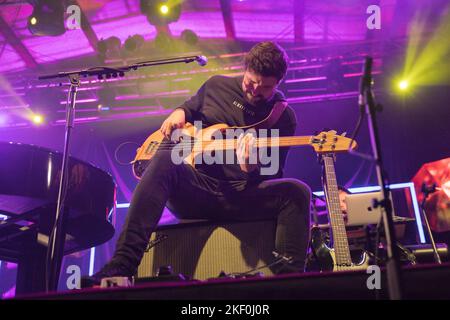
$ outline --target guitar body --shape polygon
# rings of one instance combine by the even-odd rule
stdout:
[[[339,271],[349,271],[366,270],[369,265],[369,257],[366,252],[363,252],[362,256],[360,260],[355,262],[354,261],[349,265],[338,265],[336,262],[336,258],[335,251],[334,249],[330,249],[330,255],[332,256],[333,262],[333,269],[332,269],[334,272]]]
[[[335,260],[335,256],[332,248],[329,247],[329,237],[328,233],[324,231],[317,227],[313,227],[311,230],[311,239],[310,243],[311,253],[307,260],[306,269],[308,271],[332,271],[334,266]]]
[[[365,251],[357,261],[353,259],[351,265],[338,265],[337,263],[335,250],[329,246],[330,242],[330,238],[327,232],[317,227],[313,227],[311,231],[311,240],[310,244],[311,252],[311,256],[308,260],[307,267],[306,266],[307,271],[322,271],[320,272],[330,271],[337,272],[335,271],[365,270],[370,264],[370,257]]]
[[[201,141],[203,148],[207,150],[210,144],[214,141],[213,137],[217,135],[217,131],[226,129],[231,127],[225,124],[218,124],[199,130],[190,123],[186,123],[185,127],[179,130],[180,136],[182,137],[182,141],[194,141],[192,148],[194,150],[185,157],[184,162],[195,168],[195,158],[201,155],[202,151],[195,151],[195,140],[196,141]],[[134,175],[138,180],[140,178],[153,157],[160,147],[165,147],[164,143],[169,142],[159,130],[149,136],[138,150],[135,158],[132,162],[132,170]]]

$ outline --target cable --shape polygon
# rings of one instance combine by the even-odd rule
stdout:
[[[355,139],[358,134],[361,127],[363,121],[365,117],[365,113],[363,109],[361,108],[359,117],[356,125],[351,138],[348,151],[351,153],[352,151],[352,146]]]
[[[121,162],[118,158],[118,153],[119,149],[123,147],[124,145],[129,144],[135,144],[139,146],[141,146],[138,143],[130,141],[127,141],[122,143],[115,149],[114,156],[114,157],[117,163],[119,163],[121,165],[128,165],[131,163],[129,162]]]
[[[290,262],[291,264],[293,259],[292,257],[288,257],[284,255],[279,254],[275,251],[271,253],[273,253],[277,259],[273,262],[269,264],[264,265],[250,270],[242,273],[231,273],[230,276],[236,276],[241,277],[239,276],[244,276],[251,273],[265,268],[269,268],[280,263],[284,261],[285,262],[289,264]]]
[[[269,264],[264,265],[250,270],[242,273],[231,273],[230,276],[237,277],[235,276],[239,277],[244,276],[251,273],[265,268],[269,268],[277,264],[282,262],[285,259],[281,258],[279,258],[273,262]]]

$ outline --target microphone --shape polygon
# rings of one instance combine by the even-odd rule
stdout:
[[[359,95],[359,104],[362,108],[365,104],[365,90],[371,85],[371,81],[372,61],[373,61],[372,57],[368,56],[366,56],[363,68],[363,72],[362,76],[360,80]]]
[[[200,66],[205,66],[207,64],[208,60],[205,56],[201,55],[202,56],[196,56],[195,59]]]

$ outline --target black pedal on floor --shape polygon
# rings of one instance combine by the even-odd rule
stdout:
[[[168,282],[185,281],[189,281],[190,279],[186,276],[180,273],[177,274],[173,272],[172,268],[169,264],[165,266],[160,266],[157,271],[156,276],[152,277],[147,277],[135,278],[135,284],[153,282]]]

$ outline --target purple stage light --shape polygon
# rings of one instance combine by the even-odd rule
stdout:
[[[6,125],[8,121],[8,118],[6,114],[0,114],[0,127]]]
[[[87,99],[77,99],[76,102],[78,104],[94,102],[98,101],[98,99],[94,98],[91,98]],[[60,101],[59,103],[62,105],[66,105],[67,103],[67,101]]]

